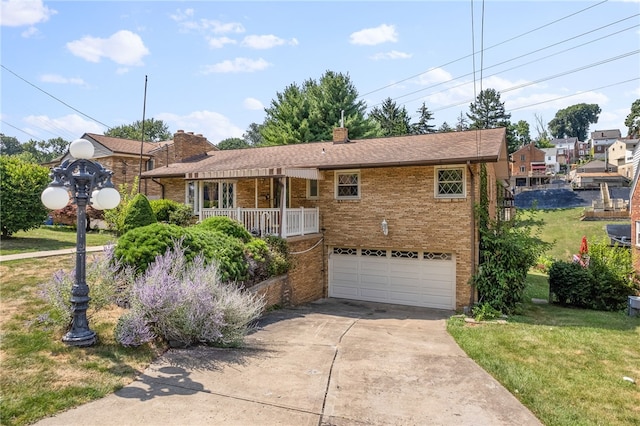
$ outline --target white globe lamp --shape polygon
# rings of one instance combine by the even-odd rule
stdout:
[[[94,147],[92,143],[85,139],[76,139],[70,144],[69,151],[72,157],[79,159],[89,159],[93,157],[94,151]]]
[[[41,196],[41,200],[46,207],[51,210],[56,210],[64,208],[69,202],[69,195],[66,189],[62,187],[58,186],[49,186],[42,192]]]
[[[117,207],[121,200],[120,193],[116,189],[111,187],[100,189],[96,197],[99,206],[103,209],[111,209]]]
[[[104,210],[97,200],[98,192],[99,194],[100,190],[94,190],[92,193],[90,200],[90,203],[93,208],[97,210]]]

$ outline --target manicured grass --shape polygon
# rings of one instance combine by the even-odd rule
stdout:
[[[509,318],[507,324],[492,324],[468,325],[460,318],[450,318],[447,329],[465,352],[499,381],[522,402],[546,425],[640,425],[640,317],[631,317],[622,312],[603,312],[565,308],[544,304],[533,304],[529,302],[524,305],[521,315]],[[544,285],[546,276],[530,273],[527,297],[545,298],[549,287]],[[634,378],[636,384],[626,381],[624,377]]]
[[[604,240],[608,241],[605,226],[611,223],[619,224],[630,223],[630,221],[581,221],[580,218],[584,208],[574,208],[570,209],[538,210],[538,218],[543,220],[545,224],[541,237],[544,241],[551,242],[556,242],[555,246],[545,254],[559,260],[571,260],[573,254],[577,254],[579,250],[582,237],[586,236],[588,241],[596,242],[600,242]]]
[[[5,262],[0,264],[2,310],[0,310],[0,345],[1,363],[0,388],[2,392],[0,403],[0,425],[21,425],[30,424],[42,418],[104,396],[128,384],[161,352],[162,348],[144,346],[137,348],[125,348],[116,343],[113,336],[115,324],[122,311],[117,307],[95,313],[88,311],[90,326],[98,335],[98,344],[89,348],[76,348],[67,346],[61,342],[62,333],[52,328],[42,315],[46,310],[44,303],[38,298],[38,284],[50,278],[53,272],[61,268],[67,270],[73,267],[73,255]]]
[[[26,232],[18,231],[9,238],[0,240],[0,255],[5,255],[28,252],[54,250],[74,248],[76,244],[76,239],[77,235],[76,230],[70,227],[56,226],[43,226]],[[100,246],[114,242],[116,238],[115,234],[105,231],[91,231],[86,234],[86,242],[87,246]]]

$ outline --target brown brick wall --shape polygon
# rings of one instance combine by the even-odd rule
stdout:
[[[287,240],[293,266],[288,275],[291,292],[291,304],[296,305],[312,301],[326,296],[325,286],[323,254],[323,244],[321,243],[322,235],[318,234],[314,234],[305,236],[292,237]]]
[[[195,134],[192,132],[186,132],[179,130],[174,135],[173,142],[174,140],[173,147],[174,152],[173,155],[175,159],[171,162],[181,161],[199,155],[203,154],[214,149],[214,147],[202,134]]]
[[[636,244],[636,236],[638,231],[640,231],[636,229],[636,222],[640,220],[640,188],[635,186],[635,191],[631,195],[630,205],[631,211],[630,210],[631,222],[631,241],[632,259],[635,271],[640,274],[640,250]]]
[[[511,164],[512,169],[511,172],[512,176],[526,176],[531,170],[531,162],[545,162],[545,152],[537,148],[536,148],[534,144],[528,144],[512,154],[512,158],[513,162]],[[525,172],[520,171],[521,166],[525,166]],[[524,160],[522,160],[522,156],[524,156]]]

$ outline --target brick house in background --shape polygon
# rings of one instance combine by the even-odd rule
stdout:
[[[141,171],[146,171],[172,163],[178,163],[197,160],[208,152],[218,149],[202,135],[178,130],[172,140],[156,142],[144,142],[107,136],[91,133],[86,133],[81,137],[91,142],[94,147],[94,155],[91,159],[96,161],[114,173],[112,181],[116,187],[123,184],[131,185],[139,175]],[[150,181],[143,180],[140,191],[150,199],[163,197],[163,187]],[[55,163],[49,163],[52,167],[71,157],[68,152]]]
[[[557,149],[556,155],[557,159],[559,165],[563,166],[568,165],[576,161],[576,146],[579,142],[577,137],[566,137],[564,138],[556,138],[551,140],[550,143],[552,145]]]
[[[160,185],[164,188],[164,197],[189,204],[201,220],[211,216],[227,216],[238,220],[255,235],[276,234],[286,238],[294,255],[295,268],[289,272],[287,293],[290,303],[298,304],[324,297],[342,298],[448,309],[459,309],[470,304],[476,297],[468,282],[478,266],[479,241],[474,207],[479,200],[482,169],[486,171],[490,213],[494,216],[503,213],[502,199],[507,195],[509,172],[505,128],[357,140],[349,140],[347,128],[336,128],[332,141],[234,150],[209,151],[200,161],[172,163],[142,173],[147,186]]]
[[[533,142],[522,147],[511,154],[511,183],[512,187],[527,187],[546,184],[550,182],[551,176],[547,173],[546,152],[536,147]]]

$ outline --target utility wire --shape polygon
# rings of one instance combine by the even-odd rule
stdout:
[[[533,81],[510,87],[510,88],[500,90],[500,93],[504,93],[553,79],[570,74],[607,63],[628,57],[640,53],[640,49],[620,55],[577,68]],[[473,99],[441,107],[433,110],[433,112],[444,110],[449,108],[466,104],[474,101]]]
[[[558,19],[508,39],[488,47],[483,51],[489,50],[537,31],[574,16],[607,2],[609,0],[605,0]],[[471,57],[475,55],[475,52],[473,53],[451,61],[441,65],[392,83],[360,95],[357,99],[361,98],[407,81],[432,71],[434,69],[441,68]]]
[[[37,139],[37,137],[7,122],[3,120],[0,120],[0,122],[7,126],[26,134],[27,135],[34,139]]]
[[[0,64],[0,68],[1,67],[21,80],[47,95],[57,101],[61,103],[74,111],[91,120],[111,130],[111,127],[92,117],[75,108],[53,95],[42,89],[36,85],[30,82],[2,64]]]
[[[622,32],[637,28],[637,26],[635,25],[613,33],[601,37],[548,55],[538,58],[532,60],[491,74],[486,77],[491,77],[499,75],[499,74],[521,68],[534,63],[538,63],[542,60],[544,60],[590,44],[618,34]],[[449,80],[432,85],[425,88],[419,89],[397,97],[393,99],[395,100],[427,90],[472,75],[472,73],[468,73]],[[444,92],[469,84],[468,81],[466,81],[435,92],[434,92],[406,101],[405,104],[413,102],[424,98],[430,96]],[[484,69],[490,69],[522,57],[527,55],[521,55],[521,56],[490,66]]]
[[[483,69],[487,70],[531,55],[581,37],[592,34],[594,32],[636,17],[640,15],[639,13],[625,18],[621,19],[561,41],[539,48],[529,52],[498,63],[489,66]],[[493,76],[525,66],[535,62],[555,56],[561,53],[567,52],[618,34],[638,27],[637,24],[595,39],[560,51],[511,68],[500,71],[490,75]],[[393,98],[395,100],[437,87],[468,76],[474,75],[475,71],[475,61],[474,63],[474,72],[458,76],[443,82],[436,83]],[[448,91],[461,85],[457,85],[448,88],[442,91]],[[380,103],[371,106],[371,108],[382,104]],[[415,99],[404,103],[412,102],[418,99]]]

